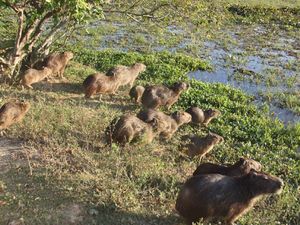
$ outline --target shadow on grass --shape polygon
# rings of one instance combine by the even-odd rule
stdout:
[[[16,168],[12,167],[8,172],[0,174],[0,183],[4,188],[0,192],[0,201],[6,204],[0,206],[0,224],[8,224],[13,221],[23,218],[25,224],[38,225],[42,224],[47,225],[54,225],[59,224],[70,225],[68,224],[79,225],[93,224],[98,225],[114,225],[118,224],[129,225],[171,225],[180,224],[178,216],[175,214],[164,216],[159,216],[146,213],[142,214],[131,212],[123,211],[112,202],[101,202],[101,205],[97,203],[86,203],[86,197],[83,197],[79,191],[72,191],[74,186],[66,180],[57,180],[55,176],[45,176],[45,170],[43,169],[40,171],[35,170],[32,176],[29,175],[27,168]]]
[[[33,85],[34,90],[49,92],[63,93],[62,92],[73,94],[82,94],[83,92],[82,84],[80,83],[58,82],[60,83],[52,82],[42,82]]]

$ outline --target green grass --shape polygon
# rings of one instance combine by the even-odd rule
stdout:
[[[8,172],[0,174],[3,190],[0,194],[0,201],[6,201],[6,205],[0,207],[0,224],[23,217],[26,224],[64,224],[63,212],[64,206],[74,203],[79,204],[83,209],[82,216],[85,224],[102,224],[106,225],[123,224],[159,224],[163,225],[184,224],[174,211],[175,200],[180,186],[192,173],[198,163],[197,159],[191,161],[184,156],[179,147],[181,136],[193,133],[204,135],[210,130],[224,136],[226,142],[216,147],[204,160],[208,162],[231,163],[243,156],[250,157],[261,162],[265,171],[283,178],[285,182],[284,190],[281,195],[263,199],[255,208],[240,219],[240,224],[288,224],[294,225],[298,223],[300,202],[298,191],[300,176],[300,166],[296,150],[300,144],[300,124],[291,125],[286,127],[278,120],[270,119],[267,108],[257,108],[253,103],[253,98],[236,89],[220,84],[209,84],[192,80],[190,90],[182,95],[179,102],[172,107],[172,111],[195,105],[205,108],[213,107],[222,111],[222,116],[210,124],[208,128],[196,128],[188,125],[181,128],[169,142],[155,140],[151,145],[143,146],[138,144],[121,147],[114,145],[110,148],[105,142],[104,130],[115,117],[127,112],[135,113],[139,111],[140,107],[131,103],[127,94],[128,90],[124,90],[116,97],[105,96],[102,103],[96,100],[85,100],[81,91],[81,83],[85,77],[96,70],[103,71],[116,64],[128,65],[138,61],[147,64],[147,70],[139,78],[137,83],[169,83],[178,80],[187,80],[186,72],[197,69],[210,69],[209,65],[203,61],[179,54],[161,53],[142,54],[138,53],[123,53],[111,51],[93,51],[72,49],[76,54],[75,61],[66,69],[66,76],[71,83],[59,84],[44,84],[36,85],[34,90],[22,90],[14,87],[0,86],[0,103],[11,97],[27,99],[32,103],[32,107],[23,122],[15,125],[8,130],[6,136],[10,138],[17,139],[25,143],[33,173],[30,176],[27,160],[21,165],[13,164]],[[90,211],[96,210],[95,215]]]
[[[283,108],[286,108],[290,110],[295,113],[295,114],[300,115],[300,92],[298,91],[290,91],[292,92],[285,91],[287,92],[275,93],[263,93],[262,95],[265,100],[270,102],[274,101],[273,102]]]

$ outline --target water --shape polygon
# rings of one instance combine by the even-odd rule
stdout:
[[[271,115],[280,119],[286,124],[300,122],[300,117],[288,109],[280,108],[273,102],[267,103],[260,97],[260,93],[274,93],[290,91],[299,91],[300,85],[299,67],[297,67],[300,52],[298,39],[291,38],[285,33],[271,34],[277,39],[271,40],[266,40],[261,43],[255,39],[259,36],[263,36],[268,35],[268,28],[262,26],[258,26],[253,28],[237,26],[232,29],[224,30],[225,35],[220,37],[220,40],[207,40],[202,43],[202,48],[199,53],[200,58],[210,61],[214,68],[213,72],[201,71],[194,71],[189,74],[190,77],[205,82],[215,83],[216,82],[226,84],[236,88],[240,89],[249,94],[255,96],[257,105],[268,104],[269,106]],[[125,24],[120,24],[114,23],[110,25],[117,27],[116,32],[105,35],[102,38],[98,49],[101,50],[110,47],[116,48],[122,51],[135,50],[139,51],[140,49],[145,48],[155,51],[166,51],[174,52],[183,51],[194,42],[194,41],[184,34],[184,30],[174,26],[169,26],[166,28],[171,35],[184,35],[182,39],[177,45],[170,47],[157,44],[155,35],[146,33],[139,31],[139,35],[147,42],[136,43],[136,35],[127,30]],[[287,79],[293,77],[297,77],[294,85],[287,86]],[[243,74],[239,76],[235,72],[240,69],[249,71],[250,75]],[[226,37],[232,41],[226,42]],[[100,24],[92,24],[96,27]],[[291,64],[291,66],[286,65]]]

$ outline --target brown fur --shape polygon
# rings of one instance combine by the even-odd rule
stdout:
[[[135,116],[131,115],[122,115],[118,120],[111,130],[112,132],[111,138],[114,141],[121,144],[129,143],[133,141],[142,139],[143,142],[147,143],[151,143],[154,138],[156,134],[154,130],[153,129],[155,126],[155,121],[151,124],[146,123]]]
[[[171,87],[170,88],[162,85],[158,85],[150,86],[146,87],[141,99],[143,105],[147,108],[156,109],[161,106],[166,105],[168,109],[175,103],[177,102],[179,97],[182,92],[183,91],[188,89],[188,84],[187,84],[183,82],[181,83],[176,83]]]
[[[239,217],[250,209],[261,196],[275,193],[279,193],[282,189],[283,183],[281,179],[270,175],[253,171],[250,171],[249,173],[243,176],[237,177],[224,176],[219,174],[211,174],[194,176],[187,180],[180,192],[179,192],[176,203],[176,208],[180,215],[190,224],[199,221],[202,217],[204,220],[213,219],[223,219],[226,224],[233,224]]]
[[[132,87],[130,90],[129,94],[132,100],[133,98],[135,102],[136,103],[140,103],[141,96],[142,96],[145,89],[143,86],[141,86],[137,85],[137,86]]]
[[[31,89],[33,89],[34,88],[30,85],[39,82],[48,77],[52,73],[52,69],[46,67],[41,70],[31,69],[26,70],[23,76],[22,75],[21,85],[22,85]]]
[[[196,170],[195,170],[193,174],[194,176],[198,175],[209,174],[219,174],[229,176],[242,176],[249,173],[251,170],[260,171],[262,166],[260,163],[254,160],[250,159],[240,158],[235,164],[227,166],[224,166],[211,163],[204,163],[198,166]]]
[[[49,55],[45,61],[46,65],[46,67],[48,67],[52,69],[53,75],[57,74],[62,78],[63,78],[63,74],[66,66],[68,63],[73,57],[74,56],[72,52],[65,52],[61,53],[54,53]]]
[[[191,107],[186,110],[192,117],[192,122],[198,124],[202,124],[205,126],[207,126],[210,122],[212,119],[216,118],[221,115],[220,111],[218,110],[213,109],[203,110],[197,107]]]
[[[119,87],[119,81],[117,77],[115,76],[106,76],[105,74],[101,73],[98,73],[90,75],[83,81],[83,86],[86,98],[90,98],[91,96],[99,93],[100,94],[115,94],[115,93]]]
[[[18,122],[22,120],[25,115],[30,108],[30,103],[28,102],[23,103],[21,102],[12,102],[12,101],[4,104],[0,109],[0,130],[6,129],[7,128],[13,124]]]
[[[200,160],[209,152],[213,149],[214,146],[224,141],[223,137],[220,136],[216,134],[209,132],[207,136],[203,137],[193,136],[191,136],[189,142],[185,147],[187,147],[188,151],[188,155],[191,157],[196,157],[194,156],[198,155],[200,156]]]
[[[114,76],[118,77],[119,81],[121,86],[130,85],[130,88],[132,88],[134,82],[140,73],[145,71],[146,70],[146,66],[144,64],[140,63],[136,63],[130,67],[119,65],[115,67],[110,69],[107,73],[108,76]]]
[[[152,119],[156,119],[157,123],[157,128],[159,133],[163,138],[168,139],[172,137],[172,136],[177,130],[180,126],[191,121],[191,117],[188,113],[181,111],[176,112],[170,115],[166,115],[165,113],[159,111],[151,110],[153,109],[148,109],[140,112],[137,116],[137,117],[146,122],[149,122],[154,120]]]

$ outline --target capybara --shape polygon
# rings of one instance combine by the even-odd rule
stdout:
[[[209,152],[213,149],[214,146],[224,141],[223,137],[211,132],[210,132],[204,137],[200,137],[195,135],[189,137],[189,143],[184,147],[187,147],[188,153],[188,154],[190,157],[194,157],[197,155],[201,156],[200,157],[200,160]]]
[[[119,83],[120,83],[117,77],[115,76],[106,76],[105,74],[101,73],[96,73],[91,75],[90,75],[84,80],[83,85],[84,90],[86,99],[87,98],[89,98],[93,95],[98,94],[115,94],[115,93],[119,87]]]
[[[111,76],[117,76],[120,82],[121,87],[130,84],[130,88],[132,88],[134,82],[140,73],[145,71],[146,70],[146,66],[144,64],[140,63],[136,63],[130,67],[119,65],[108,70],[108,71],[106,74],[106,75]]]
[[[145,89],[143,86],[138,85],[133,87],[130,90],[129,94],[131,99],[134,99],[135,103],[140,103],[141,96],[142,96]]]
[[[34,88],[30,85],[36,83],[43,80],[44,79],[50,75],[51,75],[52,71],[52,69],[47,67],[45,67],[41,70],[31,69],[26,70],[22,76],[21,85],[27,87],[31,89],[33,89]]]
[[[179,97],[182,92],[182,91],[187,90],[189,86],[187,83],[182,82],[180,83],[176,83],[171,87],[170,88],[162,85],[155,85],[146,87],[141,99],[142,103],[146,108],[157,109],[158,107],[166,105],[168,109],[175,103],[177,102]]]
[[[219,174],[229,176],[242,176],[249,173],[251,170],[260,171],[261,171],[262,165],[258,162],[252,159],[240,158],[235,164],[227,166],[219,165],[211,163],[204,163],[198,166],[196,170],[194,171],[193,176],[205,174]]]
[[[63,77],[64,71],[66,66],[71,59],[73,58],[74,54],[71,52],[70,52],[66,51],[68,52],[58,53],[53,53],[48,56],[45,60],[46,64],[46,67],[48,67],[52,69],[52,74],[54,75],[58,73],[58,74],[62,79]]]
[[[11,101],[6,103],[0,108],[0,130],[2,130],[7,128],[13,124],[18,122],[21,121],[30,108],[30,103],[28,102],[15,102]]]
[[[127,114],[122,116],[117,120],[116,124],[111,126],[111,137],[113,141],[118,143],[121,144],[129,143],[133,141],[140,141],[146,143],[151,143],[156,134],[155,131],[156,121],[154,120],[150,123],[146,123],[135,116]]]
[[[175,112],[170,115],[168,115],[162,112],[151,109],[146,109],[138,113],[137,117],[146,122],[151,122],[154,118],[157,122],[157,128],[158,132],[164,139],[168,139],[172,137],[172,136],[177,130],[181,125],[188,123],[191,121],[191,115],[183,111],[179,111]]]
[[[192,122],[196,124],[202,124],[205,126],[207,126],[211,120],[221,115],[221,113],[219,110],[213,109],[203,110],[197,107],[191,107],[186,110],[192,117]]]
[[[243,214],[253,207],[253,206],[262,196],[275,193],[279,193],[282,190],[283,182],[280,178],[259,172],[251,171],[248,174],[241,176],[234,177],[221,175],[222,174],[210,174],[194,176],[187,180],[180,191],[177,198],[176,205],[176,209],[183,218],[185,218],[188,224],[199,221],[201,218],[205,221],[212,219],[224,220],[225,224],[231,225]]]

